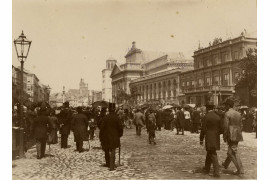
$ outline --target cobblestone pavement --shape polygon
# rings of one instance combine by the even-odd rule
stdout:
[[[12,172],[14,180],[28,180],[55,179],[59,180],[70,179],[123,179],[209,179],[214,178],[200,172],[201,168],[204,164],[206,152],[203,146],[199,146],[199,135],[186,132],[184,136],[180,135],[175,135],[175,131],[168,131],[164,130],[156,132],[156,137],[157,145],[150,145],[147,141],[147,135],[144,128],[141,136],[135,136],[135,129],[128,129],[124,131],[124,135],[121,139],[122,148],[121,149],[121,166],[117,167],[116,171],[110,171],[106,168],[101,166],[104,162],[104,154],[102,150],[98,148],[100,144],[97,138],[90,142],[91,146],[90,151],[81,153],[75,152],[75,145],[72,134],[69,138],[69,144],[71,147],[67,149],[60,149],[60,144],[51,145],[50,150],[51,157],[49,157],[49,149],[47,144],[46,152],[47,156],[40,160],[36,159],[36,150],[34,145],[26,154],[26,158],[14,160]],[[239,148],[240,154],[245,171],[244,179],[257,179],[257,140],[254,133],[244,133],[244,142],[240,143]],[[221,179],[240,179],[231,173],[236,169],[232,163],[227,170],[221,168]],[[224,161],[226,156],[227,146],[223,142],[221,145],[221,151],[218,151],[219,162]],[[84,148],[88,148],[88,143],[84,141]],[[118,149],[116,157],[116,164],[118,164]]]

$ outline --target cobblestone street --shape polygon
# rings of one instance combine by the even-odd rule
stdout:
[[[102,150],[98,148],[100,146],[98,138],[90,142],[91,146],[90,151],[81,153],[74,151],[76,146],[73,140],[73,135],[70,136],[69,141],[70,148],[66,149],[60,149],[60,144],[51,145],[50,152],[53,156],[49,158],[49,146],[46,147],[46,157],[40,160],[36,159],[36,150],[34,145],[26,154],[26,159],[13,160],[13,167],[12,172],[14,180],[55,179],[59,180],[63,179],[208,179],[213,177],[199,172],[204,164],[206,152],[204,146],[199,146],[199,135],[186,132],[185,136],[179,135],[175,135],[175,132],[162,130],[156,132],[157,140],[157,145],[148,145],[146,132],[144,128],[141,137],[135,136],[135,129],[126,129],[121,140],[122,147],[121,152],[121,166],[117,167],[116,171],[110,171],[106,168],[101,166],[104,162],[104,154]],[[243,133],[245,142],[241,142],[239,148],[240,154],[245,171],[244,179],[257,179],[257,140],[254,133]],[[237,179],[238,177],[232,174],[235,168],[232,163],[227,170],[221,168],[221,179]],[[219,163],[224,160],[226,156],[227,146],[222,141],[221,146],[221,151],[218,151]],[[84,141],[84,148],[88,148],[88,143]],[[118,164],[118,149],[116,157],[116,164]]]

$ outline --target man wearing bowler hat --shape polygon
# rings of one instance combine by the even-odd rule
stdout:
[[[105,154],[105,158],[106,164],[103,166],[108,167],[109,167],[110,171],[111,171],[115,170],[116,166],[115,165],[115,150],[120,147],[120,137],[122,137],[123,133],[123,127],[121,123],[121,121],[117,114],[115,112],[115,104],[113,103],[109,103],[109,114],[105,116],[101,124],[100,131],[100,138],[102,149],[104,150]]]
[[[204,169],[203,167],[204,172],[208,174],[210,172],[211,164],[213,164],[214,172],[213,176],[216,177],[220,177],[219,170],[219,165],[216,151],[221,149],[220,148],[220,134],[222,131],[222,122],[220,117],[213,111],[214,107],[213,103],[209,102],[210,103],[206,104],[206,108],[207,112],[202,121],[202,129],[200,135],[200,144],[203,145],[203,141],[205,137],[205,146],[207,152]]]
[[[225,107],[227,111],[224,116],[224,133],[223,138],[225,143],[226,141],[228,145],[228,148],[227,157],[225,161],[222,165],[225,169],[227,169],[231,161],[233,162],[237,169],[236,173],[235,174],[241,177],[243,176],[244,172],[241,160],[240,159],[238,151],[238,145],[239,141],[243,141],[243,139],[241,127],[241,114],[233,109],[234,103],[231,99],[227,99],[225,102]]]

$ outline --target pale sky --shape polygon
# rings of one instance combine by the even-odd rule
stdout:
[[[112,56],[119,61],[117,62],[123,63],[125,59],[124,57],[131,46],[132,41],[136,41],[137,48],[142,50],[172,52],[183,52],[188,59],[193,55],[194,50],[197,50],[199,41],[204,48],[216,37],[220,37],[225,41],[229,36],[236,37],[245,29],[255,37],[257,37],[257,11],[256,0],[185,0],[163,1],[159,0],[151,1],[142,0],[126,1],[110,1],[100,0],[96,1],[82,0],[13,0],[12,19],[12,40],[16,39],[20,35],[22,30],[28,39],[32,40],[32,44],[28,58],[25,64],[26,69],[36,74],[42,83],[49,84],[53,92],[61,92],[64,85],[67,89],[79,87],[80,78],[83,78],[89,85],[89,89],[101,90],[102,86],[102,76],[101,72],[105,67],[105,60]],[[13,53],[12,64],[16,66],[20,66],[15,53],[15,49],[13,45],[12,49]]]

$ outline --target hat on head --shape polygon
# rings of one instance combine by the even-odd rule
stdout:
[[[234,106],[234,101],[233,100],[228,98],[229,99],[225,99],[227,100],[223,103],[226,105],[230,105],[228,106],[232,107]]]
[[[207,109],[211,109],[210,110],[214,108],[215,106],[213,101],[208,101],[205,105]]]
[[[62,104],[65,106],[69,106],[69,102],[67,101]]]

